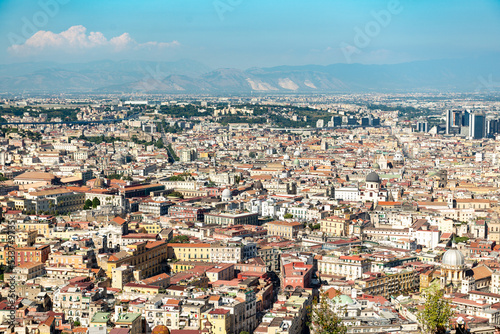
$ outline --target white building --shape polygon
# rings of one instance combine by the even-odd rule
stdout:
[[[418,244],[424,246],[424,247],[433,249],[434,248],[439,244],[441,233],[439,230],[416,230],[418,231],[413,231],[411,234],[416,240]]]
[[[342,256],[338,257],[330,256],[322,256],[322,258],[318,260],[318,269],[321,274],[345,276],[347,280],[354,280],[362,277],[365,272],[369,272],[371,269],[371,265],[369,261],[358,256]]]
[[[342,187],[334,190],[334,198],[338,200],[347,201],[351,201],[356,202],[360,200],[360,190],[356,187]]]

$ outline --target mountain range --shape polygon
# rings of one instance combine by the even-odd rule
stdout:
[[[188,60],[169,62],[141,61],[97,61],[85,63],[73,63],[63,64],[47,62],[23,63],[0,65],[0,93],[142,93],[217,94],[274,93],[345,93],[378,92],[382,93],[397,92],[478,92],[486,93],[500,91],[500,64],[497,57],[486,57],[474,59],[454,59],[434,60],[382,65],[349,64],[282,66],[242,70],[230,68],[213,69],[199,62]]]

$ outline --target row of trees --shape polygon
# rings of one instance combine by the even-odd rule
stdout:
[[[94,209],[101,204],[100,201],[97,197],[93,197],[95,198],[92,200],[88,199],[85,201],[83,209],[86,210],[90,210],[88,209],[94,208]]]

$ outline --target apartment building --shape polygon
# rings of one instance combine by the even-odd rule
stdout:
[[[257,247],[255,243],[250,243],[244,244],[240,242],[230,242],[226,244],[211,244],[210,255],[210,261],[216,263],[237,263],[255,257],[257,253]]]
[[[189,261],[210,262],[211,249],[211,245],[206,243],[195,243],[191,244],[173,243],[168,243],[168,258],[172,259],[176,259],[180,261]]]
[[[213,214],[207,213],[204,217],[204,222],[207,224],[216,224],[224,226],[239,225],[258,225],[258,213],[225,213]]]
[[[25,282],[34,278],[42,276],[45,274],[45,266],[43,263],[35,262],[27,262],[15,267],[12,274],[5,273],[5,281],[7,281],[13,274],[17,282]]]
[[[16,230],[21,231],[33,231],[33,230],[37,232],[37,234],[44,235],[49,235],[54,227],[54,223],[52,219],[47,219],[45,220],[27,220],[17,221],[16,224]]]
[[[354,280],[362,277],[363,274],[371,270],[371,265],[370,261],[359,256],[343,256],[337,257],[329,255],[321,257],[318,261],[318,269],[321,275],[327,274],[328,275],[334,275],[343,276],[350,280]]]
[[[85,194],[71,191],[65,188],[58,188],[56,189],[43,190],[29,193],[26,197],[36,201],[42,199],[47,199],[52,202],[52,206],[49,210],[53,212],[66,213],[77,211],[83,209],[84,204],[85,200]]]
[[[126,246],[125,250],[112,254],[107,261],[107,265],[106,272],[107,276],[111,278],[113,269],[125,265],[129,265],[134,266],[136,270],[140,271],[140,278],[149,277],[162,272],[162,264],[167,260],[167,243],[164,241],[152,241],[150,242],[140,242]]]
[[[212,268],[207,270],[206,275],[210,282],[214,282],[220,280],[232,280],[235,276],[235,270],[234,272],[235,264],[231,264],[227,263],[229,264],[224,264],[216,265]]]
[[[301,262],[294,262],[283,265],[284,272],[283,273],[283,287],[288,289],[289,288],[294,288],[298,287],[305,288],[309,288],[311,282],[313,267],[313,265],[307,265]]]
[[[330,216],[320,221],[320,231],[325,233],[330,236],[347,236],[349,228],[349,219],[347,218],[336,216]]]
[[[25,263],[31,263],[35,262],[44,263],[48,260],[51,250],[49,245],[40,245],[42,246],[22,247],[16,247],[14,251],[15,251],[15,265],[18,266]]]
[[[151,214],[155,216],[160,216],[167,215],[168,213],[169,207],[173,205],[173,203],[169,201],[161,201],[148,200],[141,202],[139,205],[139,211],[144,213]]]
[[[65,314],[66,319],[73,321],[79,321],[82,326],[88,327],[96,309],[94,306],[96,302],[106,297],[106,288],[100,288],[96,286],[91,282],[81,282],[77,283],[69,284],[55,291],[53,297],[53,308],[54,312],[61,312]]]
[[[280,236],[292,240],[297,238],[298,232],[302,230],[304,226],[301,222],[297,222],[277,221],[273,221],[266,224],[268,235],[273,236]]]
[[[178,217],[193,218],[198,221],[202,222],[204,221],[204,217],[206,213],[210,212],[211,208],[192,205],[178,205],[180,204],[169,207],[169,216],[174,217]]]
[[[420,271],[410,269],[395,273],[388,274],[382,273],[378,273],[366,278],[358,279],[355,282],[355,288],[365,294],[376,296],[382,296],[385,298],[389,298],[393,295],[397,296],[398,295],[413,292],[419,289],[420,285]]]

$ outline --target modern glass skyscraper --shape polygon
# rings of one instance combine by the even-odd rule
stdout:
[[[486,137],[486,116],[483,114],[477,114],[471,113],[469,117],[469,137],[473,139],[480,139]]]

